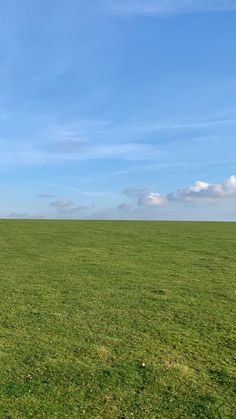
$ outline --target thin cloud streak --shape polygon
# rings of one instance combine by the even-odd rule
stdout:
[[[116,0],[111,5],[106,2],[106,6],[111,12],[115,14],[142,15],[154,15],[162,17],[179,14],[201,13],[220,12],[236,12],[236,4],[234,0],[164,0]]]
[[[62,164],[71,161],[78,161],[106,159],[137,160],[154,160],[159,156],[160,146],[176,143],[185,143],[209,140],[217,137],[217,141],[223,141],[223,135],[229,137],[229,128],[232,137],[236,129],[236,109],[232,108],[218,113],[205,115],[198,119],[194,117],[168,120],[159,123],[151,120],[142,122],[142,117],[137,121],[120,122],[116,124],[108,121],[88,121],[80,124],[73,122],[60,126],[43,128],[38,125],[39,121],[32,123],[37,134],[33,143],[28,140],[21,141],[21,133],[18,140],[12,141],[11,134],[0,140],[0,165],[2,169],[14,167],[21,167],[51,164]],[[218,134],[211,133],[214,127]],[[53,123],[49,117],[49,125]]]
[[[76,187],[65,185],[55,183],[47,182],[42,183],[46,186],[55,187],[57,188],[75,192],[77,192],[81,195],[89,197],[96,197],[94,196],[101,197],[112,197],[116,195],[114,194],[109,192],[91,191],[84,191]]]

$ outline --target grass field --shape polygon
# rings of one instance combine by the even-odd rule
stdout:
[[[236,337],[235,333],[236,311],[236,223],[117,222],[89,221],[12,221],[1,220],[0,226],[0,418],[105,418],[109,419],[148,418],[236,418],[235,399],[235,361]]]

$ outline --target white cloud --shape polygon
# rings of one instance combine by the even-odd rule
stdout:
[[[202,181],[197,181],[194,185],[190,187],[190,190],[194,192],[199,192],[203,190],[207,190],[209,186],[209,183]]]
[[[178,190],[175,197],[177,200],[192,201],[201,199],[212,200],[225,198],[230,197],[236,197],[236,176],[232,175],[232,176],[225,180],[223,183],[217,184],[212,183],[212,184],[202,181],[197,181],[194,185],[187,188]]]
[[[218,184],[214,183],[210,183],[203,181],[199,180],[195,182],[195,184],[189,187],[177,190],[175,193],[171,193],[167,195],[161,195],[160,193],[147,191],[147,189],[135,188],[130,188],[123,191],[124,195],[125,193],[127,197],[132,197],[137,199],[137,204],[141,206],[152,207],[161,207],[174,202],[184,203],[191,202],[217,201],[228,198],[236,198],[236,176],[232,175],[223,182]]]
[[[226,179],[226,181],[224,183],[224,189],[230,194],[234,194],[232,195],[236,194],[236,176],[232,175],[230,178]]]
[[[138,204],[140,205],[153,206],[164,206],[168,201],[166,197],[159,194],[160,193],[155,193],[151,192],[140,196],[138,200]]]

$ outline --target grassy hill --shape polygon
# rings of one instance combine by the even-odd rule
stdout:
[[[236,347],[235,323],[236,319],[236,224],[230,223],[123,222],[101,221],[11,221],[1,220],[0,228],[0,418],[105,418],[109,419],[148,418],[236,418],[234,398],[235,384],[234,356]]]

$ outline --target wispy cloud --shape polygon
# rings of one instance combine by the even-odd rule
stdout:
[[[206,12],[213,12],[236,11],[236,5],[235,0],[116,0],[112,2],[106,2],[107,7],[109,7],[112,12],[120,14],[154,15],[161,16],[166,16],[176,14],[197,13]]]
[[[44,182],[44,185],[49,186],[55,188],[62,189],[74,192],[76,192],[80,195],[90,197],[113,197],[114,195],[114,194],[110,192],[98,191],[84,191],[81,189],[73,186],[60,184],[56,183],[46,182]]]
[[[42,116],[42,124],[36,117],[32,117],[32,124],[35,132],[33,141],[24,137],[23,133],[19,131],[19,138],[13,139],[9,128],[13,123],[9,120],[5,129],[7,136],[0,138],[0,168],[53,164],[63,164],[64,162],[106,159],[112,159],[145,161],[156,160],[160,155],[161,147],[175,143],[201,142],[217,138],[218,142],[225,136],[234,135],[236,128],[236,109],[232,108],[221,112],[201,115],[197,118],[193,116],[176,116],[159,122],[152,119],[148,120],[141,117],[134,120],[122,121],[116,124],[109,121],[96,120],[76,122],[72,121],[65,124],[54,124],[52,117]],[[18,115],[17,122],[21,127],[22,121]],[[122,174],[118,169],[117,175]],[[109,177],[114,175],[109,173]]]
[[[123,194],[129,198],[135,197],[139,197],[147,193],[148,191],[148,189],[144,188],[126,188],[126,189],[122,191],[122,195]]]
[[[80,205],[76,205],[73,201],[67,200],[57,200],[52,202],[51,202],[49,206],[52,208],[56,209],[59,212],[64,214],[68,214],[86,211],[90,210],[88,206]]]
[[[136,143],[134,142],[115,144],[104,143],[100,144],[91,144],[87,146],[75,142],[70,144],[62,143],[55,143],[51,145],[39,146],[32,146],[28,144],[21,144],[20,146],[17,144],[6,146],[0,152],[0,165],[1,169],[5,169],[13,167],[22,167],[42,165],[51,164],[55,165],[72,161],[79,161],[98,160],[103,159],[108,160],[113,159],[117,160],[117,159],[130,161],[135,160],[139,161],[144,160],[152,160],[158,153],[156,145],[145,143]]]
[[[119,204],[117,208],[119,212],[120,211],[123,212],[127,212],[131,211],[133,207],[132,206],[132,205],[124,203],[123,204]]]
[[[42,199],[50,199],[57,198],[57,195],[55,195],[47,193],[41,193],[38,197]]]
[[[65,141],[59,141],[47,144],[44,148],[47,151],[52,153],[56,153],[64,155],[72,154],[76,153],[80,153],[86,145],[86,141],[80,140],[69,140]]]
[[[23,218],[22,219],[30,217],[29,216],[29,214],[27,213],[21,213],[15,212],[11,212],[11,213],[7,215],[7,218],[19,219]]]

